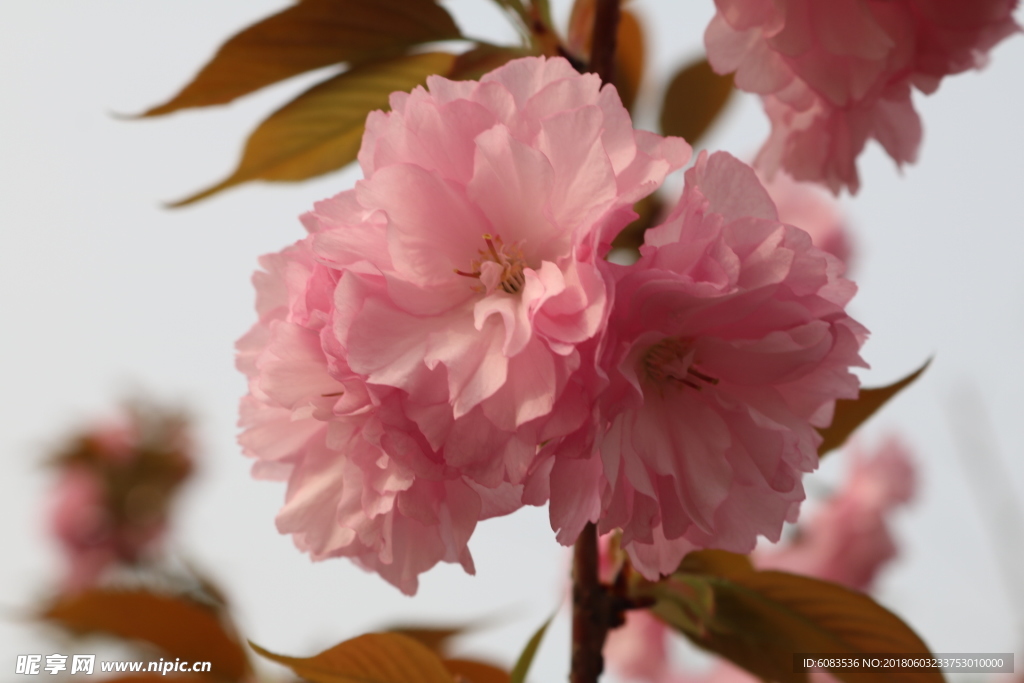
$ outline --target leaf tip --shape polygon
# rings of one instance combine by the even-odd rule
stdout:
[[[178,209],[195,203],[211,196],[234,184],[227,181],[225,181],[186,197],[179,200],[162,203],[162,208],[167,209]]]

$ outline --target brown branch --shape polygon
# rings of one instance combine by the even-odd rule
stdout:
[[[588,523],[577,540],[574,549],[573,572],[573,602],[572,653],[570,683],[596,683],[603,669],[603,647],[609,629],[616,620],[614,599],[605,585],[600,583],[598,572],[598,543],[596,527],[593,523]]]
[[[591,56],[589,70],[599,75],[604,84],[611,83],[614,75],[614,64],[617,45],[617,35],[620,16],[619,0],[596,0],[595,15],[591,46]]]

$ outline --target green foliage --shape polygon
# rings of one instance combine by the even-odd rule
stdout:
[[[671,80],[665,93],[661,111],[660,124],[663,134],[682,137],[693,146],[698,142],[722,112],[728,102],[733,91],[732,75],[720,76],[713,71],[706,59],[700,59],[681,68]]]
[[[546,631],[554,617],[554,616],[548,618],[532,636],[523,650],[511,672],[511,683],[524,683],[526,679],[527,674]]]
[[[855,655],[865,653],[929,654],[926,644],[902,621],[868,596],[833,583],[783,572],[755,570],[746,557],[722,551],[713,550],[690,553],[673,575],[658,583],[638,582],[634,588],[636,595],[655,599],[652,612],[701,647],[722,656],[763,679],[788,683],[805,683],[808,674],[794,671],[793,653],[822,653]],[[944,680],[938,670],[866,670],[834,669],[833,675],[848,683],[899,681],[927,683]]]
[[[920,368],[904,378],[886,387],[862,389],[857,399],[837,401],[832,422],[828,428],[818,430],[824,440],[819,447],[819,456],[823,456],[830,451],[842,446],[853,432],[898,393],[918,379],[931,363],[930,358]]]

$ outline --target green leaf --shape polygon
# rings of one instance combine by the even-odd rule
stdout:
[[[273,654],[254,644],[249,643],[258,654],[288,667],[298,676],[313,683],[454,683],[454,679],[437,655],[423,645],[409,637],[394,633],[371,633],[346,641],[310,658],[297,658]]]
[[[541,642],[547,629],[554,618],[552,614],[532,636],[523,650],[511,672],[511,683],[524,683],[528,672]]]
[[[686,634],[700,638],[707,634],[706,625],[713,618],[714,602],[714,592],[710,584],[703,578],[679,574],[668,577],[651,586],[647,594],[657,600],[650,610],[663,621],[673,626]]]
[[[428,42],[460,38],[460,32],[448,12],[432,0],[304,0],[246,29],[228,40],[188,85],[170,100],[145,112],[142,116],[162,115],[183,108],[222,104],[276,82],[313,69],[343,62],[355,63],[378,59],[403,52],[410,46]]]
[[[457,683],[510,683],[510,677],[509,673],[499,668],[487,663],[472,660],[454,659],[444,660],[444,664],[448,671],[454,675]]]
[[[900,391],[918,379],[931,363],[929,358],[920,368],[901,380],[884,387],[867,389],[862,389],[857,399],[847,400],[843,399],[837,400],[833,419],[830,427],[818,430],[823,439],[818,451],[820,457],[843,445],[852,433]]]
[[[642,594],[654,595],[658,601],[652,611],[701,647],[721,655],[763,679],[792,683],[807,681],[807,674],[794,671],[793,653],[824,653],[852,656],[869,653],[930,654],[926,644],[903,621],[868,596],[833,583],[782,572],[754,570],[745,557],[719,551],[704,551],[687,556],[678,572],[665,581],[641,587]],[[944,680],[937,670],[880,670],[862,671],[839,668],[831,673],[847,683],[887,682],[930,683]],[[684,618],[675,618],[682,611]]]
[[[733,91],[732,75],[722,76],[714,73],[706,59],[701,59],[682,68],[672,79],[667,89],[663,100],[660,123],[663,134],[682,137],[693,146],[702,137],[725,107]]]
[[[101,634],[144,641],[161,649],[169,655],[188,661],[211,661],[211,676],[236,681],[249,676],[251,670],[246,653],[213,610],[184,599],[137,590],[114,590],[94,589],[60,598],[42,613],[41,617],[79,634]]]
[[[313,87],[274,113],[256,128],[248,140],[240,163],[231,176],[216,185],[171,205],[176,207],[192,203],[228,188],[250,180],[295,181],[307,179],[341,168],[355,159],[360,146],[367,114],[374,110],[387,108],[390,94],[396,91],[408,91],[424,82],[429,75],[449,72],[455,56],[448,53],[424,53],[360,65]]]

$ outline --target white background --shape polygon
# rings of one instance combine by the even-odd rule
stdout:
[[[265,115],[312,82],[301,77],[224,107],[144,121],[118,121],[112,113],[137,113],[174,93],[231,33],[285,5],[273,0],[200,1],[40,0],[4,3],[0,13],[0,451],[4,465],[0,485],[0,676],[12,676],[15,654],[54,652],[45,634],[20,617],[60,576],[59,556],[47,535],[44,508],[50,477],[40,463],[46,450],[73,426],[110,413],[120,398],[137,389],[190,406],[197,419],[202,472],[182,500],[173,545],[227,585],[246,636],[274,651],[304,656],[365,630],[403,620],[461,621],[491,615],[500,626],[466,642],[464,648],[510,664],[532,631],[563,600],[568,554],[555,543],[544,510],[532,509],[480,525],[471,544],[479,575],[470,578],[450,565],[428,572],[413,600],[344,560],[312,565],[272,524],[284,492],[282,484],[253,481],[234,441],[236,404],[245,384],[233,367],[232,343],[255,320],[250,275],[260,254],[278,250],[302,235],[296,215],[354,182],[353,171],[297,185],[250,185],[183,210],[165,211],[160,203],[185,196],[229,173],[248,131]],[[1024,41],[1018,35],[997,48],[988,69],[947,79],[935,96],[916,99],[926,130],[919,163],[900,174],[874,144],[859,160],[864,189],[844,204],[856,233],[858,295],[851,310],[871,331],[865,385],[886,384],[936,356],[926,376],[862,430],[868,445],[885,432],[897,430],[916,451],[922,482],[916,503],[896,520],[903,555],[880,582],[879,598],[918,629],[936,652],[1010,652],[1024,644],[1022,603],[1013,604],[996,560],[999,549],[1020,560],[1020,519],[1013,506],[990,505],[998,526],[978,511],[1024,487],[1024,362],[1020,359],[1024,330],[1024,164]],[[686,2],[634,2],[648,19],[656,84],[676,65],[702,51],[700,36],[713,11],[712,1]],[[750,158],[766,135],[768,125],[755,97],[737,98],[706,144]],[[446,2],[469,34],[511,40],[498,14],[481,0]],[[568,659],[568,626],[564,615],[550,633],[536,665],[534,680],[564,680]],[[973,410],[994,425],[980,430],[990,446],[957,452],[949,416]],[[845,466],[839,454],[807,482],[812,493],[825,491]],[[968,467],[988,478],[984,496],[974,495],[964,478]]]

